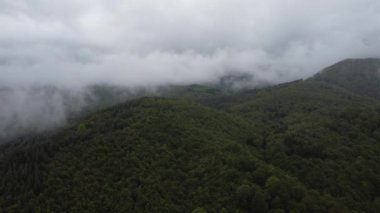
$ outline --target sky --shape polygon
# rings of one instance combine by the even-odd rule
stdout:
[[[170,84],[186,84],[214,82],[226,75],[237,73],[249,74],[252,78],[251,87],[259,84],[274,84],[309,77],[325,67],[347,58],[380,57],[380,1],[376,0],[259,0],[58,0],[0,0],[0,138],[14,132],[31,130],[40,131],[65,124],[70,111],[80,111],[86,104],[86,97],[92,96],[83,91],[86,86],[101,83],[120,85],[132,88],[149,87]]]
[[[251,74],[256,81],[275,83],[309,77],[325,67],[346,58],[380,57],[380,2],[376,0],[320,0],[316,1],[298,0],[269,0],[263,1],[251,0],[110,0],[0,0],[0,84],[23,86],[37,84],[52,84],[70,87],[87,85],[101,82],[131,86],[198,83],[214,81],[224,75],[235,72]]]

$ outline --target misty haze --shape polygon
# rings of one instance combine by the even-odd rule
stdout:
[[[286,212],[380,212],[380,2],[373,0],[269,1],[245,0],[163,0],[159,1],[105,0],[82,1],[34,0],[0,0],[0,212]]]
[[[345,58],[376,57],[380,48],[379,29],[375,20],[380,20],[380,4],[375,1],[354,1],[314,2],[292,1],[281,3],[270,1],[263,3],[256,1],[221,1],[161,1],[157,3],[141,1],[34,1],[1,1],[0,26],[2,30],[0,37],[0,85],[2,85],[0,113],[2,120],[0,127],[0,136],[17,131],[27,131],[36,130],[65,123],[69,112],[67,108],[83,107],[87,104],[73,101],[76,106],[64,106],[65,98],[62,93],[55,91],[44,91],[35,87],[58,87],[76,94],[74,98],[83,103],[81,90],[89,85],[106,84],[128,87],[153,87],[163,85],[182,85],[214,82],[231,73],[246,73],[252,76],[251,88],[263,84],[274,84],[309,77],[329,65]]]

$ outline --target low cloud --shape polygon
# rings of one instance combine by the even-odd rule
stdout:
[[[64,88],[83,88],[92,84],[103,83],[120,85],[129,87],[154,86],[168,84],[185,84],[217,81],[221,77],[228,73],[249,73],[252,77],[252,87],[258,82],[277,83],[308,77],[325,67],[342,59],[351,58],[380,57],[380,28],[377,23],[380,18],[380,2],[375,0],[349,0],[319,1],[289,0],[284,1],[270,0],[266,1],[250,0],[167,0],[158,1],[136,0],[85,0],[81,1],[35,0],[0,0],[0,86],[13,89],[10,96],[1,95],[0,117],[2,121],[1,128],[10,124],[13,117],[7,115],[12,114],[26,122],[36,119],[47,121],[49,117],[39,113],[47,110],[57,116],[49,123],[59,123],[65,118],[66,110],[62,108],[60,96],[40,94],[35,97],[28,94],[28,90],[36,85],[52,85]],[[29,108],[22,107],[30,104]]]
[[[379,57],[380,39],[380,29],[376,22],[380,17],[380,2],[371,0],[344,0],[308,2],[299,0],[276,1],[218,0],[168,0],[153,2],[145,0],[137,1],[102,0],[88,1],[53,1],[43,0],[29,1],[25,0],[17,1],[3,0],[0,4],[0,73],[2,83],[21,84],[43,83],[72,86],[101,82],[117,83],[130,86],[139,85],[175,83],[190,83],[213,80],[227,72],[235,71],[251,73],[255,78],[276,82],[280,82],[309,76],[326,66],[339,60],[350,57]]]

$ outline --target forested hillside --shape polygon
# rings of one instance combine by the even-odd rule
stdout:
[[[362,95],[380,99],[380,59],[372,58],[367,59],[348,59],[340,62],[327,68],[321,72],[316,75],[313,79],[314,80],[322,81],[334,84],[342,87],[353,92],[358,93]]]
[[[66,128],[40,135],[25,136],[2,146],[0,154],[0,209],[5,212],[375,212],[380,210],[380,103],[377,89],[380,85],[378,78],[378,59],[346,60],[326,69],[312,78],[261,89],[226,92],[220,87],[195,85],[168,89],[161,94],[167,98],[149,97],[130,101],[99,111],[77,121]]]

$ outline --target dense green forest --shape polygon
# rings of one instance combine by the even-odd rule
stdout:
[[[296,81],[259,89],[233,91],[225,89],[219,85],[195,85],[162,89],[160,97],[145,97],[119,104],[79,118],[66,128],[38,135],[25,135],[0,147],[0,212],[203,212],[374,212],[380,212],[380,59],[363,59],[359,60],[346,60],[327,68],[310,79]],[[105,98],[114,95],[100,90]]]

